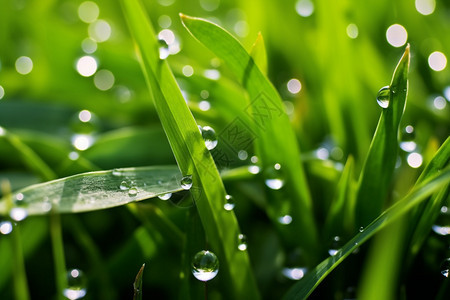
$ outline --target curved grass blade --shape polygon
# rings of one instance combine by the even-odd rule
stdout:
[[[356,235],[348,242],[333,256],[325,260],[312,270],[289,290],[283,299],[306,299],[331,271],[333,271],[344,259],[380,230],[400,217],[404,215],[428,197],[450,183],[450,169],[447,168],[436,175],[417,186],[401,200],[384,212],[378,217],[360,233]]]
[[[262,35],[259,31],[257,38],[252,46],[251,51],[250,49],[250,54],[252,58],[255,62],[258,67],[264,75],[267,75],[268,68],[267,63],[267,58],[266,49],[264,44],[264,40]]]
[[[296,229],[290,232],[285,227],[279,227],[284,234],[288,234],[287,242],[295,240],[295,236],[301,235],[303,239],[299,241],[309,255],[313,257],[317,254],[315,250],[318,244],[317,229],[313,219],[312,204],[301,161],[299,147],[288,117],[285,113],[282,101],[276,90],[267,78],[256,65],[253,59],[239,42],[229,33],[217,25],[203,19],[191,17],[180,14],[183,24],[191,34],[217,56],[225,61],[227,65],[247,91],[251,101],[250,106],[246,108],[246,112],[252,117],[253,123],[250,128],[257,130],[255,141],[263,166],[263,170],[272,170],[275,164],[280,164],[285,182],[283,190],[287,190],[284,195],[292,195],[288,201],[277,193],[271,193],[271,202],[268,208],[268,214],[277,225],[280,217],[286,214],[292,215],[292,222],[289,227]]]
[[[167,193],[171,193],[183,190],[180,184],[181,174],[177,166],[161,166],[157,167],[124,168],[105,171],[89,172],[47,182],[30,186],[16,192],[13,196],[15,205],[26,209],[29,215],[49,214],[50,210],[60,213],[76,213],[103,209],[123,205],[132,202],[143,200]],[[0,202],[0,214],[5,214],[9,211],[4,198]],[[133,188],[137,191],[136,195],[131,192]]]
[[[141,66],[155,104],[156,109],[180,169],[183,175],[192,175],[193,186],[190,190],[193,197],[206,233],[209,244],[221,262],[221,273],[219,277],[227,287],[226,292],[233,298],[240,298],[259,299],[259,295],[251,269],[247,252],[237,250],[238,241],[237,237],[240,231],[235,215],[223,209],[226,193],[218,171],[201,135],[194,119],[167,63],[159,58],[159,44],[152,26],[147,17],[141,3],[137,0],[122,0],[122,4],[125,17],[135,41],[141,60]]]
[[[356,218],[357,226],[365,226],[371,222],[382,210],[388,190],[397,159],[398,145],[398,130],[406,103],[408,84],[408,73],[410,61],[410,47],[408,45],[395,70],[393,76],[390,86],[389,99],[389,106],[383,110],[362,171],[360,177],[356,199]]]
[[[136,276],[135,280],[133,284],[134,289],[134,293],[133,300],[142,300],[142,281],[143,271],[145,267],[145,263],[144,263]]]

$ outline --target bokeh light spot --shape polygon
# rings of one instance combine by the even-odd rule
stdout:
[[[104,42],[108,40],[110,38],[112,30],[110,25],[107,21],[103,20],[97,20],[89,25],[88,32],[90,37],[95,41],[101,43],[99,42]]]
[[[444,70],[447,64],[447,59],[445,55],[442,52],[436,51],[432,53],[431,53],[428,58],[428,63],[431,69],[435,71],[440,71]]]
[[[288,91],[293,94],[295,94],[299,93],[302,87],[301,83],[298,79],[292,78],[294,79],[290,79],[287,84]]]
[[[16,60],[15,65],[16,71],[20,74],[24,75],[28,74],[32,71],[33,67],[33,62],[30,57],[25,56],[21,56]]]
[[[297,13],[301,16],[303,17],[307,17],[311,16],[314,11],[314,4],[309,0],[298,0],[295,7]]]
[[[416,9],[420,14],[425,15],[429,15],[433,13],[435,9],[436,4],[435,0],[415,0],[415,5]]]
[[[346,29],[347,34],[350,38],[355,39],[358,37],[359,32],[358,28],[356,24],[351,23],[351,24],[348,25]]]
[[[81,20],[86,23],[91,23],[97,20],[100,11],[98,5],[94,2],[90,1],[86,1],[82,3],[81,3],[79,7],[78,8],[78,15]]]
[[[112,72],[108,70],[100,70],[95,74],[94,79],[94,83],[96,87],[100,90],[105,91],[110,89],[114,86],[115,78]]]
[[[406,43],[408,35],[406,30],[402,25],[398,24],[393,24],[388,28],[386,32],[386,36],[388,43],[395,47],[400,47],[402,46]]]
[[[97,63],[95,59],[91,56],[83,56],[77,61],[76,68],[79,74],[85,77],[89,77],[93,75],[97,70]]]

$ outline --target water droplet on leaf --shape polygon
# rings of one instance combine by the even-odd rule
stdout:
[[[121,190],[129,190],[130,188],[130,184],[126,181],[122,181],[119,187]]]
[[[230,195],[226,195],[225,197],[226,203],[224,205],[224,209],[228,211],[232,211],[233,210],[235,206],[235,202],[233,197]]]
[[[401,135],[401,140],[399,144],[400,148],[404,151],[407,152],[411,152],[415,150],[417,145],[414,141],[415,137],[415,134],[414,127],[410,125],[408,125],[402,130]]]
[[[450,233],[450,211],[447,206],[442,206],[439,214],[434,225],[432,227],[433,231],[437,234],[443,236],[448,236]]]
[[[217,140],[216,134],[214,129],[209,126],[205,126],[203,127],[199,126],[200,131],[203,138],[205,142],[205,145],[208,150],[210,150],[214,149],[217,145],[218,141]]]
[[[165,40],[160,39],[159,42],[160,46],[159,47],[159,55],[160,59],[164,60],[165,59],[169,56],[170,52],[169,51],[169,46]]]
[[[238,237],[238,249],[241,251],[245,251],[247,248],[247,237],[243,234],[239,234]]]
[[[214,278],[217,274],[219,270],[219,261],[216,255],[212,252],[204,250],[197,253],[194,257],[191,264],[192,268],[192,273],[195,277],[197,279],[201,281],[208,281]]]
[[[389,106],[390,92],[390,87],[388,86],[384,86],[386,87],[383,87],[378,91],[377,98],[376,97],[378,105],[383,108],[387,108]]]
[[[136,196],[138,193],[138,189],[135,187],[131,187],[128,191],[128,195],[131,196]]]
[[[188,175],[184,176],[181,180],[181,187],[185,190],[189,190],[192,186],[193,182],[192,179],[192,175]]]
[[[66,289],[64,289],[63,293],[66,298],[72,300],[79,299],[83,298],[86,294],[86,284],[84,276],[82,271],[78,269],[72,269],[67,272],[67,283],[68,285]]]
[[[169,200],[171,198],[172,194],[173,193],[165,193],[167,194],[159,195],[158,197],[159,199],[164,200]]]
[[[281,169],[281,165],[277,163],[271,168],[268,168],[264,173],[266,178],[265,182],[266,186],[270,188],[270,189],[277,190],[281,189],[284,185],[284,180],[283,175]]]
[[[339,236],[335,236],[332,240],[330,247],[328,251],[328,253],[332,256],[336,255],[340,249],[342,244],[341,239]]]
[[[450,269],[450,258],[448,258],[442,263],[441,268],[441,274],[446,277],[448,278]]]

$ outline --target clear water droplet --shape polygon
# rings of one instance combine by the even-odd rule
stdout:
[[[238,237],[238,249],[241,251],[245,251],[247,248],[247,237],[243,234],[239,234]]]
[[[63,290],[63,294],[67,299],[74,300],[83,298],[86,294],[86,281],[84,277],[84,275],[82,271],[78,269],[72,269],[67,272],[67,284],[68,284],[67,288]]]
[[[115,176],[121,176],[122,174],[122,172],[118,169],[113,169],[112,171],[112,175]]]
[[[279,223],[284,225],[288,225],[291,224],[292,220],[293,220],[291,216],[289,215],[285,215],[280,217],[279,216],[278,221]]]
[[[232,211],[233,210],[235,206],[235,202],[233,196],[229,195],[226,195],[225,197],[226,203],[224,205],[224,209],[228,211]]]
[[[192,273],[195,277],[197,279],[201,281],[208,281],[214,278],[218,274],[219,268],[219,261],[216,255],[212,252],[206,250],[202,250],[195,255],[193,259],[191,264],[192,268]]]
[[[185,190],[190,190],[193,184],[192,177],[192,175],[187,175],[183,177],[182,176],[181,183],[181,187]]]
[[[281,169],[281,164],[277,163],[271,168],[266,169],[265,174],[266,179],[265,182],[266,186],[270,188],[270,189],[277,190],[281,189],[284,185],[284,180],[283,175]]]
[[[360,227],[359,230],[359,232],[363,232],[364,231],[364,227]]]
[[[124,190],[129,190],[130,188],[130,184],[126,181],[122,181],[119,187],[120,189],[126,191]]]
[[[447,278],[448,278],[450,270],[450,258],[448,258],[442,263],[441,268],[441,274]]]
[[[137,188],[133,186],[134,187],[131,187],[128,191],[128,195],[131,196],[136,196],[138,194],[138,190]]]
[[[12,232],[13,228],[13,226],[11,222],[9,221],[2,221],[4,222],[0,222],[0,233],[4,235],[10,234]]]
[[[10,216],[13,220],[18,222],[24,220],[28,215],[28,211],[21,207],[15,207],[10,210]]]
[[[159,50],[159,55],[160,59],[164,60],[165,59],[170,55],[169,48],[169,46],[165,40],[161,39],[159,39],[159,45],[160,43]]]
[[[402,130],[402,131],[399,145],[402,150],[406,152],[411,152],[415,150],[417,145],[414,141],[415,137],[415,131],[413,126],[409,125]]]
[[[287,278],[291,280],[299,280],[302,278],[303,278],[307,271],[307,268],[297,267],[294,267],[290,268],[283,268],[282,270],[282,274]]]
[[[378,105],[383,108],[387,108],[389,106],[390,92],[390,87],[388,86],[384,86],[386,87],[383,87],[379,90],[376,98],[377,100]]]
[[[208,126],[204,126],[204,127],[199,126],[200,131],[205,142],[205,145],[208,150],[210,150],[214,149],[217,145],[218,143],[215,131],[212,127]]]
[[[330,247],[328,251],[328,253],[332,256],[336,255],[340,249],[342,245],[342,242],[340,237],[339,236],[335,236],[332,240]]]
[[[432,230],[437,234],[441,236],[446,236],[450,235],[450,211],[448,207],[446,206],[442,206],[440,210],[440,212],[437,219],[436,219],[435,223],[432,227]]]
[[[159,195],[158,197],[159,199],[164,200],[169,200],[171,198],[172,194],[173,193],[165,193],[167,194]]]

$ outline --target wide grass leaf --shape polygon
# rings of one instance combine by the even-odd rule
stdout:
[[[208,240],[211,250],[217,254],[221,265],[221,275],[217,277],[222,282],[230,298],[239,298],[258,299],[259,295],[251,269],[248,255],[246,251],[240,251],[237,247],[240,230],[234,213],[226,211],[223,207],[226,201],[226,193],[220,176],[210,152],[205,148],[205,143],[167,62],[160,59],[159,52],[160,44],[140,2],[136,0],[122,0],[124,14],[131,33],[137,45],[138,54],[141,60],[141,66],[143,71],[158,114],[181,172],[184,176],[191,175],[192,179],[191,195],[194,200]]]
[[[365,226],[371,222],[382,210],[389,187],[397,159],[398,147],[398,131],[401,118],[405,109],[408,85],[408,73],[410,61],[410,49],[408,45],[394,72],[389,91],[389,106],[383,110],[362,171],[360,177],[356,199],[356,218],[357,226]]]
[[[223,60],[247,92],[251,102],[249,106],[245,108],[245,112],[252,118],[252,124],[247,124],[248,128],[255,131],[255,143],[263,170],[264,175],[269,179],[279,176],[284,182],[283,190],[271,192],[268,214],[284,235],[287,243],[295,240],[295,236],[303,236],[299,242],[311,257],[316,256],[317,239],[317,231],[312,212],[312,204],[301,161],[299,147],[288,117],[285,113],[282,100],[274,87],[256,64],[254,60],[239,42],[229,33],[219,26],[204,19],[191,17],[181,14],[183,23],[190,33],[217,56]],[[289,215],[293,218],[290,227],[296,230],[289,230],[277,221],[285,215]],[[274,166],[278,166],[279,174],[275,175]]]
[[[159,166],[153,167],[127,168],[85,173],[34,185],[21,189],[13,194],[14,206],[26,209],[29,215],[47,214],[52,210],[61,213],[73,213],[97,210],[124,205],[128,203],[143,200],[167,193],[172,193],[183,190],[180,184],[182,175],[176,166]],[[10,208],[5,198],[0,200],[0,214],[7,214]]]

